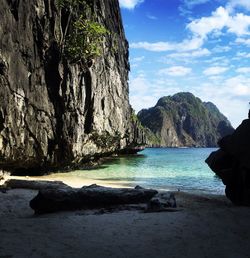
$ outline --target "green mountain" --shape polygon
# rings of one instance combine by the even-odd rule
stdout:
[[[79,167],[83,164],[96,158],[131,149],[142,143],[143,137],[140,130],[131,118],[132,110],[129,102],[128,75],[129,70],[128,53],[128,43],[125,37],[120,9],[118,0],[55,0],[51,1],[45,0],[38,1],[28,0],[23,1],[9,0],[0,1],[0,131],[0,169],[8,170],[16,174],[28,174],[42,173],[47,170],[58,170],[62,168]]]
[[[149,129],[148,136],[149,134],[149,144],[165,147],[180,147],[184,146],[191,147],[213,147],[217,146],[217,141],[226,135],[231,134],[234,130],[227,118],[223,115],[213,103],[209,102],[203,102],[192,94],[188,92],[182,92],[174,95],[160,98],[155,106],[151,108],[141,110],[138,114],[138,118],[143,126]]]

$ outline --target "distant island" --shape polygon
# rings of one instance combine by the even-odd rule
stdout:
[[[182,92],[171,96],[167,96],[160,98],[155,106],[148,109],[141,110],[138,114],[138,118],[142,125],[142,126],[146,127],[148,138],[148,144],[157,147],[216,147],[219,139],[229,134],[233,133],[234,129],[228,120],[212,102],[202,102],[199,98],[188,92]]]

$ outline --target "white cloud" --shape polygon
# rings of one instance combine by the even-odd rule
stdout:
[[[130,88],[130,92],[134,94],[138,94],[137,93],[142,95],[150,88],[150,84],[149,83],[146,79],[143,74],[139,74],[137,77],[133,78],[131,78],[129,82]]]
[[[225,32],[234,34],[240,37],[250,35],[249,26],[250,28],[250,16],[245,15],[241,13],[234,15],[230,15],[229,11],[223,7],[219,7],[209,16],[196,19],[189,23],[186,27],[191,33],[191,37],[186,39],[181,42],[167,42],[161,41],[152,43],[146,41],[142,42],[132,43],[130,45],[131,48],[140,49],[144,49],[150,51],[160,52],[165,51],[175,51],[180,52],[196,50],[202,47],[204,43],[208,38],[208,36],[219,37]],[[238,38],[235,42],[250,45],[250,39]],[[219,50],[219,46],[217,51],[229,51],[230,47],[225,46],[221,46]]]
[[[208,63],[212,65],[213,66],[220,66],[218,67],[225,66],[229,66],[232,59],[227,58],[229,57],[223,56],[213,56],[215,57],[211,57],[211,58],[203,61],[206,63]]]
[[[192,37],[194,38],[184,40],[184,41],[178,44],[177,43],[176,50],[177,51],[189,51],[198,49],[203,45],[204,41],[202,38],[198,37]]]
[[[139,67],[139,66],[141,63],[145,58],[145,56],[138,56],[140,57],[135,57],[130,59],[130,67],[133,68]]]
[[[139,4],[144,2],[144,0],[119,0],[120,6],[122,8],[130,9],[134,9],[138,4],[139,6]]]
[[[159,74],[163,75],[176,76],[184,76],[190,74],[192,71],[192,69],[187,67],[179,66],[173,66],[168,68],[162,69],[159,71]]]
[[[168,57],[173,58],[181,59],[186,58],[190,59],[191,58],[198,58],[206,56],[208,56],[212,53],[207,49],[205,48],[203,49],[199,49],[194,51],[188,52],[184,52],[169,54]]]
[[[218,75],[223,73],[227,71],[228,69],[227,67],[213,66],[214,67],[210,67],[204,70],[203,73],[205,75],[209,76]]]
[[[229,61],[228,60],[225,56],[214,56],[210,59],[205,61],[207,63],[223,62],[225,62],[225,60]]]
[[[250,58],[250,53],[244,52],[238,52],[237,55],[237,57]]]
[[[187,39],[180,43],[172,42],[157,42],[153,43],[147,42],[143,42],[131,43],[130,46],[131,48],[138,49],[144,49],[150,51],[158,52],[171,51],[190,51],[192,50],[199,49],[201,45],[202,47],[203,41],[201,38],[197,38],[195,37],[191,39]]]
[[[242,120],[247,118],[248,108],[248,103],[250,96],[250,78],[242,76],[237,76],[225,80],[208,82],[201,84],[198,88],[193,91],[194,94],[200,98],[205,101],[210,101],[214,103],[219,109],[232,123],[235,128],[240,124]]]
[[[174,44],[173,44],[166,42],[157,42],[153,43],[145,42],[139,42],[137,43],[132,43],[130,44],[130,48],[139,49],[143,49],[151,51],[159,52],[166,51],[174,50],[175,48]]]
[[[152,20],[156,20],[159,19],[155,16],[150,14],[147,14],[147,18],[151,19]]]
[[[199,37],[204,38],[206,38],[208,34],[214,32],[222,30],[229,21],[230,19],[229,15],[227,10],[222,7],[218,7],[215,12],[213,12],[211,16],[207,17],[201,17],[203,18],[193,20],[192,22],[187,25],[187,27],[191,32]]]
[[[222,7],[218,7],[215,12],[213,12],[211,16],[207,17],[203,17],[199,19],[197,19],[188,24],[187,27],[190,31],[200,37],[205,38],[211,33],[217,33],[219,36],[223,29],[227,29],[227,32],[233,33],[239,36],[242,36],[249,35],[250,17],[241,13],[237,13],[236,15],[232,16],[230,16],[229,11]]]
[[[248,0],[230,0],[227,6],[227,9],[231,12],[237,7],[242,7],[246,9],[246,10],[250,10],[250,1]]]
[[[242,67],[240,68],[239,68],[235,71],[239,73],[244,73],[249,74],[250,72],[250,67]]]
[[[177,92],[181,91],[181,89],[178,85],[174,79],[166,78],[159,78],[151,80],[143,76],[138,76],[135,80],[131,80],[130,83],[130,89],[131,87],[135,90],[131,91],[130,92],[130,102],[132,106],[136,111],[137,112],[141,110],[141,109],[153,107],[162,96],[172,95],[176,93]]]
[[[158,97],[150,95],[146,95],[144,96],[137,94],[139,95],[130,95],[130,102],[132,105],[133,109],[137,112],[138,112],[143,109],[155,106],[158,100]]]
[[[241,13],[239,13],[232,17],[231,18],[226,26],[228,27],[228,32],[234,33],[235,34],[239,36],[246,35],[250,35],[249,29],[250,23],[250,16],[245,15]]]
[[[180,5],[178,8],[179,11],[181,16],[183,16],[187,17],[187,16],[192,14],[192,13],[189,9],[184,6]]]
[[[144,60],[145,58],[145,56],[139,56],[141,57],[136,57],[131,59],[130,62],[140,62]]]
[[[250,17],[241,13],[237,13],[237,14],[231,16],[228,10],[223,7],[220,7],[215,10],[217,11],[212,12],[212,15],[207,17],[203,17],[199,19],[196,19],[187,25],[187,28],[193,33],[199,37],[206,38],[210,34],[220,36],[221,33],[223,29],[225,29],[230,33],[237,34],[235,35],[242,36],[249,35]]]
[[[157,99],[162,98],[160,97],[176,94],[174,93],[179,92],[183,90],[181,89],[180,88],[176,86],[176,87],[167,86],[165,87],[154,87],[153,94],[153,96],[157,97]]]
[[[191,14],[192,13],[191,8],[192,10],[195,6],[207,3],[208,2],[212,0],[182,0],[182,5],[179,6],[180,15],[186,16]]]
[[[211,81],[218,82],[224,80],[224,77],[219,75],[212,75],[214,76],[210,76],[207,78]]]
[[[241,38],[237,38],[236,41],[236,43],[244,44],[245,45],[249,47],[250,47],[250,39]]]
[[[240,96],[247,97],[249,100],[250,94],[250,78],[245,77],[241,75],[225,80],[225,84],[227,88],[233,96]]]
[[[212,49],[212,52],[216,53],[220,53],[227,52],[231,50],[231,47],[227,46],[221,46],[219,45]]]
[[[206,3],[212,0],[183,0],[183,2],[187,7],[191,9],[192,8],[197,5],[205,4]]]

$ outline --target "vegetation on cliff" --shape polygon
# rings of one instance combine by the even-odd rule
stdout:
[[[155,107],[141,110],[138,114],[139,119],[143,126],[147,127],[156,138],[154,140],[151,135],[152,140],[151,144],[154,145],[172,147],[186,146],[207,147],[212,147],[217,146],[217,141],[222,137],[233,132],[233,129],[230,123],[225,116],[221,114],[216,106],[210,102],[207,103],[203,102],[192,94],[187,92],[183,92],[170,96],[162,97],[157,103]]]
[[[94,14],[92,9],[93,3],[88,1],[80,0],[57,0],[57,5],[63,15],[64,14],[66,16],[64,28],[64,33],[61,39],[61,50],[63,54],[70,58],[73,63],[79,62],[85,67],[89,66],[96,57],[101,56],[102,52],[102,48],[105,36],[110,32],[100,23],[96,21],[99,19]]]

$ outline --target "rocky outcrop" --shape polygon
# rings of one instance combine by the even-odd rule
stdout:
[[[183,92],[184,93],[178,93],[172,96],[163,97],[157,102],[156,106],[148,109],[143,109],[138,113],[138,117],[142,125],[150,129],[149,137],[151,140],[151,145],[167,147],[180,147],[184,146],[193,147],[212,147],[217,146],[217,141],[224,136],[233,132],[233,129],[230,123],[225,116],[221,114],[215,105],[210,102],[207,103],[203,102],[192,94]]]
[[[212,152],[211,155],[207,158],[206,162],[213,171],[221,178],[223,182],[226,186],[225,192],[227,197],[234,203],[238,205],[245,205],[250,206],[250,142],[250,119],[245,119],[242,123],[235,131],[234,133],[223,138],[219,142],[220,149],[215,152]]]
[[[95,17],[96,22],[104,26],[108,31],[102,43],[100,56],[88,62],[88,66],[83,68],[81,63],[75,63],[64,55],[65,41],[72,32],[73,19],[65,7],[59,7],[57,1],[45,0],[0,0],[1,7],[0,12],[0,167],[19,173],[22,169],[34,171],[76,165],[96,155],[101,155],[113,152],[127,147],[133,142],[137,142],[133,133],[135,129],[131,119],[131,109],[128,98],[128,44],[125,38],[119,7],[118,0],[109,0],[105,1],[97,0],[88,1],[91,14],[85,13],[85,9],[78,4],[74,17],[82,15]],[[84,1],[73,1],[77,4]]]

